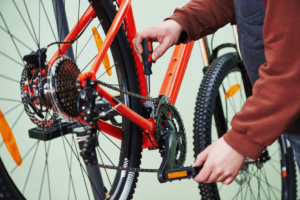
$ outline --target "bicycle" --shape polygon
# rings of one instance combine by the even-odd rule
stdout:
[[[139,171],[151,171],[157,173],[155,169],[139,169],[142,149],[159,149],[162,156],[166,155],[166,144],[157,133],[168,131],[167,128],[173,128],[179,136],[175,159],[175,168],[183,166],[186,152],[184,128],[179,113],[173,108],[194,42],[184,45],[176,46],[160,92],[165,98],[147,98],[150,89],[143,73],[143,64],[139,62],[131,44],[136,32],[130,0],[108,1],[92,1],[85,11],[65,7],[63,0],[54,0],[53,5],[40,1],[37,5],[29,5],[23,0],[23,8],[14,1],[9,3],[15,8],[15,17],[19,16],[29,33],[21,33],[11,31],[15,19],[5,17],[10,15],[9,10],[1,10],[1,30],[7,33],[8,40],[2,39],[3,43],[11,40],[16,51],[8,55],[6,51],[0,51],[1,55],[16,65],[22,66],[22,78],[11,77],[15,69],[0,74],[0,78],[11,83],[9,88],[1,88],[1,109],[8,107],[1,115],[2,123],[4,118],[9,122],[9,128],[0,131],[9,134],[12,129],[19,143],[13,142],[14,146],[7,146],[12,156],[7,153],[1,155],[0,172],[2,191],[6,198],[25,199],[28,194],[28,187],[34,188],[38,186],[40,190],[34,198],[45,199],[55,198],[51,191],[60,191],[60,186],[66,186],[66,198],[91,199],[132,199]],[[226,132],[226,118],[218,112],[223,109],[214,109],[214,114],[208,108],[212,108],[216,97],[217,107],[227,91],[229,101],[238,96],[246,84],[245,97],[251,96],[251,89],[239,57],[236,53],[227,54],[216,59],[209,57],[209,49],[205,38],[200,41],[206,67],[210,65],[203,80],[196,106],[194,132],[195,156],[210,143],[211,118],[213,115],[219,137]],[[295,165],[293,161],[292,153],[285,140],[280,139],[282,160],[279,168],[286,167],[282,181],[282,191],[272,191],[282,195],[282,199],[294,199],[288,194],[296,194],[295,183]],[[220,85],[228,71],[232,73],[235,69],[241,72],[243,83],[231,89],[218,95],[217,86],[208,84],[212,82]],[[56,171],[62,172],[58,176],[68,175],[66,180],[60,179],[54,183],[50,175],[52,171],[48,165],[50,158],[58,163],[64,159],[68,164]],[[15,134],[24,128],[14,129],[25,109],[27,121],[31,120],[39,128],[29,128],[29,135]],[[215,184],[199,184],[203,199],[216,199],[220,198]],[[44,161],[34,168],[35,172],[41,169],[42,179],[40,186],[35,184],[38,178],[30,176],[33,172],[35,157],[45,157]],[[41,28],[36,34],[33,19],[40,19],[43,10],[49,26]],[[91,57],[86,48],[96,49],[93,42],[82,45],[83,50],[78,51],[78,41],[90,41],[93,35],[100,53],[96,52]],[[73,29],[69,33],[66,13],[78,10],[78,15]],[[264,162],[247,160],[242,176],[248,177],[247,166],[263,166]],[[102,61],[105,69],[103,74],[86,73],[86,69],[95,58],[91,72],[96,72]],[[57,143],[61,137],[61,145],[56,147],[54,156],[50,152],[51,143]],[[113,147],[119,150],[115,155],[108,157],[105,150]],[[42,48],[40,37],[49,32],[51,36],[43,39],[48,48]],[[205,91],[210,91],[212,98],[202,103]],[[21,102],[19,93],[10,91],[19,91],[16,85],[12,86],[12,82],[21,83]],[[85,34],[89,25],[95,25],[92,34]],[[107,180],[102,180],[102,175],[98,167],[103,167]],[[263,158],[272,160],[273,154],[267,155],[271,148],[265,153]],[[27,41],[38,48],[33,50],[23,39],[27,35]],[[108,86],[110,92],[117,90],[115,97],[102,88]],[[102,45],[97,32],[103,35],[107,35]],[[44,152],[38,150],[40,141],[44,141]],[[57,24],[58,36],[51,25],[53,21]],[[54,7],[54,15],[47,12],[47,7]],[[80,178],[72,176],[75,170],[82,174]],[[15,111],[23,104],[24,108],[20,114]],[[33,152],[33,156],[30,163],[24,162]],[[26,146],[20,146],[20,140],[30,144]],[[163,124],[162,128],[154,128],[154,124]],[[92,58],[87,64],[83,56]],[[52,46],[56,44],[59,49],[55,52]],[[26,152],[21,156],[15,149],[19,147],[19,152]],[[53,55],[49,61],[46,60],[46,55]],[[171,125],[166,123],[169,118],[173,119]],[[76,167],[72,165],[73,160],[79,163]],[[79,145],[79,151],[76,147],[75,136]],[[157,115],[158,111],[162,117],[153,119]],[[117,75],[113,77],[103,76],[107,74]],[[20,104],[11,106],[12,101]],[[104,159],[112,165],[105,165]],[[17,167],[24,160],[23,167]],[[206,130],[199,128],[209,125]],[[110,171],[106,168],[116,169],[117,171]],[[111,143],[102,142],[103,138]],[[108,60],[114,60],[112,66]],[[48,192],[42,192],[48,186]],[[13,120],[12,113],[17,115]],[[245,179],[236,181],[243,183]],[[32,17],[38,11],[38,16]],[[83,66],[80,71],[77,66]],[[158,101],[162,103],[161,110]],[[110,185],[111,191],[106,190]],[[19,61],[13,57],[20,57]],[[34,184],[28,186],[29,181]],[[99,30],[100,24],[103,30]],[[116,177],[111,181],[112,176]]]

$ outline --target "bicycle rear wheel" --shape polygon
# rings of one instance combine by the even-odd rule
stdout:
[[[0,181],[2,194],[6,199],[105,199],[104,185],[108,190],[112,199],[131,199],[137,182],[138,173],[122,171],[118,172],[110,170],[96,169],[101,172],[99,179],[94,180],[89,170],[96,174],[95,169],[87,169],[79,153],[79,149],[73,133],[48,141],[29,138],[28,130],[35,127],[24,112],[20,95],[20,77],[25,63],[21,60],[24,55],[64,38],[64,31],[76,24],[79,18],[90,5],[88,1],[64,1],[60,0],[48,1],[44,0],[39,2],[33,1],[7,1],[1,2],[0,11],[0,39],[1,43],[0,52],[1,63],[0,82],[2,86],[0,90],[0,107],[14,134],[24,163],[20,168],[15,165],[2,140],[0,146]],[[139,128],[128,120],[115,113],[113,121],[106,121],[123,129],[123,139],[119,140],[100,132],[98,140],[99,146],[96,150],[98,162],[116,166],[139,167],[142,149],[142,135]],[[131,49],[123,25],[108,51],[113,77],[108,77],[103,65],[97,75],[100,80],[128,91],[139,93],[139,84]],[[98,52],[91,32],[92,26],[96,26],[101,36],[106,34],[116,14],[118,6],[116,2],[105,0],[91,2],[97,15],[79,39],[72,45],[73,51],[69,50],[67,54],[77,65],[82,72],[89,69],[93,60]],[[111,92],[120,98],[122,102],[136,112],[141,114],[142,108],[140,100],[129,96]],[[47,53],[49,59],[58,47],[50,47]]]
[[[242,63],[240,62],[236,53],[228,53],[216,59],[209,67],[204,77],[200,87],[196,103],[194,122],[194,147],[195,157],[208,146],[219,138],[231,128],[230,122],[235,113],[239,112],[247,97],[251,95],[251,86]],[[246,159],[245,163],[235,180],[231,184],[227,186],[220,183],[213,183],[209,184],[201,183],[199,185],[200,193],[203,199],[276,199],[289,200],[296,199],[296,178],[295,163],[293,159],[293,152],[291,147],[287,141],[282,136],[278,140],[278,144],[274,144],[267,148],[263,156],[261,157],[260,162],[254,161],[250,159]]]

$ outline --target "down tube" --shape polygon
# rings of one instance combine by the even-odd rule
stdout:
[[[181,44],[176,46],[174,50],[167,70],[160,90],[159,95],[163,94],[167,96],[171,99],[170,102],[174,105],[176,101],[180,88],[186,69],[190,56],[194,43],[194,41],[192,41],[187,44]]]

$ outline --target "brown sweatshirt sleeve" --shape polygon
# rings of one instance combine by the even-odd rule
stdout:
[[[299,12],[300,4],[300,0],[292,0],[288,1],[282,0],[263,0],[266,10],[263,32],[265,51],[266,63],[259,67],[259,71],[260,79],[256,81],[253,87],[253,95],[247,99],[240,112],[235,115],[231,123],[232,129],[225,134],[224,138],[227,143],[236,150],[246,156],[254,159],[258,159],[265,148],[270,145],[288,128],[290,124],[300,116],[300,25],[300,17]]]
[[[196,40],[213,33],[218,29],[222,27],[230,22],[235,21],[235,13],[234,9],[233,0],[192,0],[186,4],[182,9],[176,8],[173,15],[165,20],[172,19],[177,22],[182,26],[184,30],[182,34],[178,43],[186,43],[192,40]]]

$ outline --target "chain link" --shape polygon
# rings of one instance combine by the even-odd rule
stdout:
[[[151,169],[135,168],[119,166],[114,166],[102,164],[95,164],[97,165],[92,165],[90,166],[96,167],[108,169],[114,169],[112,170],[123,171],[121,170],[132,172],[140,172],[153,173],[157,173],[158,171],[158,169]],[[108,88],[116,91],[127,95],[130,96],[148,101],[156,103],[158,99],[154,98],[147,97],[123,90],[108,84],[98,80],[97,82],[101,85]]]
[[[157,102],[157,98],[146,97],[141,95],[136,94],[131,92],[125,91],[116,87],[115,87],[111,85],[98,80],[97,82],[101,85],[102,85],[113,90],[117,91],[121,93],[126,94],[129,96],[130,96],[141,99],[155,103]]]

